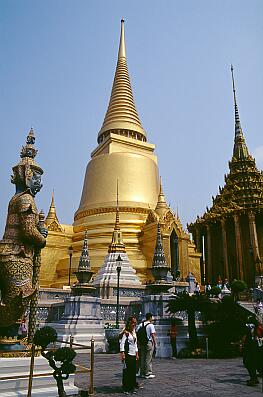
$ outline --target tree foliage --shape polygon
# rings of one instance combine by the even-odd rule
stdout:
[[[239,300],[239,293],[245,291],[243,290],[247,289],[247,284],[242,280],[234,280],[231,284],[231,291],[233,296],[235,300]]]
[[[43,349],[46,349],[49,344],[52,343],[56,342],[57,338],[57,333],[55,329],[51,327],[47,326],[45,326],[40,329],[36,331],[35,335],[33,340],[35,345],[39,346]]]
[[[214,351],[215,355],[221,357],[231,355],[231,351],[233,344],[239,341],[246,332],[245,324],[247,315],[244,311],[232,296],[226,296],[220,301],[214,302],[204,314],[205,319],[207,323],[207,332],[208,332],[210,348]]]
[[[213,286],[209,292],[209,295],[214,296],[218,296],[221,292],[221,288],[218,286]]]
[[[202,312],[208,310],[207,306],[210,305],[210,301],[207,296],[199,294],[190,295],[184,291],[182,293],[178,293],[174,298],[169,301],[167,305],[167,309],[169,313],[174,314],[180,311],[186,311],[188,316],[188,327],[189,339],[191,346],[193,349],[198,346],[197,333],[195,321],[195,312],[199,311]]]

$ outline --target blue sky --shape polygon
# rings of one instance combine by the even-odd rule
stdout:
[[[85,171],[91,152],[97,145],[96,140],[108,105],[116,64],[120,30],[120,18],[124,18],[129,71],[137,108],[149,142],[155,144],[165,195],[172,208],[178,209],[183,225],[194,220],[197,214],[202,215],[223,182],[232,153],[234,133],[234,117],[230,65],[234,65],[239,110],[243,129],[250,152],[256,156],[258,168],[263,169],[263,138],[261,120],[263,108],[263,0],[187,0],[145,1],[31,0],[0,0],[0,125],[1,137],[0,178],[1,193],[0,208],[0,232],[3,232],[8,202],[15,189],[10,182],[11,168],[18,162],[20,149],[31,126],[35,129],[38,152],[37,161],[44,168],[43,188],[37,197],[37,207],[47,213],[53,188],[59,221],[71,224],[80,201]]]

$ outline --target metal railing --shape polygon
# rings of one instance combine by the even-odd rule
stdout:
[[[78,364],[73,364],[80,369],[74,372],[76,373],[90,373],[89,391],[88,389],[89,396],[94,396],[94,344],[95,340],[91,339],[91,345],[89,346],[81,344],[74,343],[74,339],[71,335],[69,341],[57,340],[58,343],[69,344],[72,349],[74,344],[74,350],[90,350],[90,366],[86,367]],[[11,353],[27,353],[31,355],[29,374],[23,374],[11,376],[0,377],[0,381],[3,380],[12,380],[22,378],[28,378],[28,390],[27,397],[31,397],[32,393],[33,379],[35,377],[43,377],[53,375],[53,372],[37,373],[35,376],[34,370],[35,355],[38,349],[33,343],[30,349],[12,350]],[[57,349],[54,347],[45,349],[45,351],[53,351]],[[0,353],[9,353],[6,351],[0,350]]]

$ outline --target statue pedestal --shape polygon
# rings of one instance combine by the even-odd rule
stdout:
[[[56,323],[50,323],[49,325],[55,328],[58,334],[58,339],[62,339],[66,341],[69,341],[71,334],[74,338],[74,342],[90,346],[91,339],[93,338],[95,342],[95,352],[105,352],[105,336],[104,325],[101,314],[101,302],[100,298],[83,295],[81,296],[72,296],[65,299],[65,309],[63,319]],[[85,349],[77,351],[80,352],[87,352]]]
[[[29,375],[30,361],[30,357],[19,357],[17,358],[1,358],[0,363],[0,372],[2,377],[7,376],[20,376],[16,379],[4,380],[0,380],[0,397],[27,397],[28,389],[28,378],[25,378],[25,375]],[[55,379],[51,375],[39,377],[40,376],[34,376],[33,380],[32,397],[57,397],[58,393]],[[52,369],[48,364],[47,360],[42,357],[36,357],[34,365],[34,375],[38,374],[53,373]],[[78,388],[74,386],[74,375],[70,375],[68,379],[64,381],[65,392],[69,395],[78,395]]]
[[[157,344],[157,348],[156,357],[162,357],[160,358],[168,357],[172,357],[172,350],[170,342],[170,337],[167,335],[170,327],[170,316],[168,312],[166,312],[166,306],[172,295],[168,293],[162,293],[160,294],[151,294],[143,296],[141,300],[141,317],[145,318],[146,313],[151,312],[154,318],[154,325],[156,330]]]

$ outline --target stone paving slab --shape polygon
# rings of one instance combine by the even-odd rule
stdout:
[[[223,360],[215,359],[165,359],[155,358],[153,364],[153,370],[156,375],[155,379],[139,380],[144,388],[139,390],[137,394],[140,397],[225,397],[240,396],[263,397],[261,389],[261,384],[254,387],[249,387],[245,384],[248,377],[246,369],[243,366],[241,358]],[[95,391],[95,395],[99,397],[124,397],[121,387],[122,371],[122,366],[118,355],[114,354],[95,354],[95,375],[94,379]],[[89,374],[77,374],[75,383],[81,390],[88,390],[89,382]],[[88,363],[88,356],[81,354],[76,360],[84,365]]]

